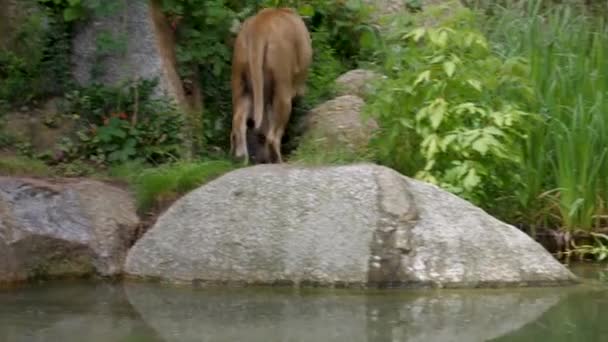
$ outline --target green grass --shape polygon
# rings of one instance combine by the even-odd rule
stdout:
[[[174,200],[184,194],[198,187],[215,178],[236,168],[232,162],[220,160],[215,161],[195,162],[189,163],[183,162],[167,165],[156,168],[150,168],[141,170],[137,175],[133,175],[126,171],[122,172],[123,177],[130,180],[135,193],[139,213],[144,213],[155,208],[157,209],[161,206]]]
[[[24,157],[8,156],[0,156],[0,176],[15,176],[38,177],[49,177],[53,175],[53,171],[42,161]]]
[[[545,212],[544,219],[557,218],[557,224],[570,231],[580,229],[588,231],[606,224],[597,218],[607,213],[603,205],[608,199],[608,124],[608,105],[608,28],[602,18],[590,16],[571,6],[550,6],[543,10],[532,1],[525,11],[513,9],[496,9],[493,16],[485,23],[486,31],[497,52],[507,56],[522,55],[530,61],[530,75],[535,87],[537,102],[531,110],[543,114],[544,122],[531,132],[526,150],[524,183],[528,186],[520,200],[531,210]],[[542,204],[552,210],[541,210],[538,205],[542,193],[546,201]]]

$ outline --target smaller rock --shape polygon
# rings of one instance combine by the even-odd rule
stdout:
[[[0,283],[22,281],[37,277],[83,276],[95,274],[109,276],[121,274],[124,259],[128,250],[136,236],[139,220],[136,214],[134,201],[127,191],[100,182],[89,180],[61,180],[52,183],[48,181],[23,178],[0,177]]]
[[[384,77],[386,77],[370,70],[360,69],[354,69],[356,70],[351,70],[338,77],[335,82],[338,89],[338,95],[354,95],[364,98],[371,92],[371,83],[376,80]]]
[[[307,114],[304,125],[306,130],[303,141],[305,144],[313,140],[315,144],[321,144],[324,151],[338,150],[347,151],[356,153],[365,150],[371,137],[378,127],[377,123],[371,118],[365,120],[362,116],[362,110],[365,103],[360,97],[353,95],[343,95],[322,104],[315,108]]]
[[[365,3],[374,7],[374,16],[390,15],[401,12],[406,12],[407,8],[406,1],[400,0],[364,0],[364,4]]]

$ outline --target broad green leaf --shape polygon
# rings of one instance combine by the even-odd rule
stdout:
[[[121,129],[112,129],[111,132],[111,134],[117,137],[122,138],[126,137],[126,132]]]
[[[80,18],[82,14],[82,12],[79,8],[73,7],[66,7],[63,12],[63,16],[65,21],[68,22],[76,20]]]
[[[432,184],[439,184],[439,183],[438,179],[429,172],[424,171],[420,171],[416,173],[415,178],[420,180],[425,181]]]
[[[439,46],[443,48],[444,47],[447,45],[448,35],[449,34],[445,31],[443,30],[439,33],[438,37],[438,41],[437,42]]]
[[[472,167],[468,172],[466,176],[463,180],[463,185],[465,189],[471,190],[478,186],[479,185],[481,181],[481,179],[477,174],[476,170]]]
[[[482,91],[482,85],[480,81],[473,79],[468,79],[467,82],[470,85],[475,89],[480,92]]]
[[[432,44],[437,46],[438,47],[442,48],[446,47],[448,38],[448,34],[447,31],[439,29],[440,30],[430,30],[429,33],[429,38]]]
[[[455,134],[449,134],[445,136],[441,142],[440,146],[442,151],[446,151],[448,146],[452,144],[457,138],[457,135]]]
[[[430,70],[425,70],[427,71],[424,71],[419,74],[414,82],[414,87],[423,82],[426,82],[430,80],[431,72]]]
[[[405,38],[410,38],[410,37],[416,42],[418,42],[427,32],[425,28],[421,27],[419,28],[417,28],[411,31],[407,34],[406,33]]]
[[[314,15],[315,11],[314,7],[312,5],[308,4],[304,4],[298,8],[298,12],[301,16],[306,17],[311,17]]]
[[[440,138],[435,134],[431,134],[425,138],[421,144],[421,147],[426,151],[425,156],[426,157],[430,159],[432,157],[439,152],[439,142]]]
[[[428,171],[432,170],[436,162],[436,160],[434,159],[428,159],[424,167],[425,172],[426,171]]]
[[[121,151],[113,151],[115,152],[111,152],[108,156],[108,160],[111,161],[118,161],[123,159]]]
[[[422,108],[416,113],[415,118],[418,123],[428,116],[430,105],[429,105]]]
[[[442,54],[443,55],[438,55],[433,57],[429,62],[430,64],[434,64],[439,63],[445,60],[446,56]]]
[[[362,48],[371,50],[372,49],[376,46],[376,37],[374,33],[368,30],[364,30],[366,31],[363,31],[360,37],[359,43]]]
[[[473,33],[468,33],[466,36],[465,40],[465,44],[464,44],[466,48],[470,48],[475,40],[476,39],[476,35]]]
[[[412,124],[405,118],[400,118],[399,121],[401,125],[405,128],[409,128],[409,129],[413,128]]]
[[[484,128],[484,134],[487,134],[497,136],[503,136],[505,135],[504,132],[499,129],[491,126],[489,127]]]
[[[129,138],[125,143],[125,144],[123,148],[127,148],[131,149],[135,147],[136,143],[136,140],[132,138]]]
[[[437,129],[441,123],[447,111],[447,102],[441,98],[437,98],[429,107],[429,118],[433,129]]]
[[[447,61],[443,63],[443,68],[446,73],[446,74],[448,77],[452,77],[454,73],[456,66],[454,62],[450,61]]]
[[[472,149],[478,152],[483,156],[486,154],[489,148],[488,141],[483,137],[481,137],[473,142],[472,147],[471,145]]]

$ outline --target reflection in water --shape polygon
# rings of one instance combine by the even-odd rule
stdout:
[[[122,341],[126,342],[147,341],[163,341],[142,320],[126,299],[124,291],[120,285],[73,282],[65,283],[61,282],[50,285],[36,285],[13,290],[0,289],[0,341],[5,342],[21,341],[25,342],[38,341],[65,342],[78,341],[97,342]]]
[[[474,291],[413,292],[397,291],[364,294],[341,291],[300,291],[271,289],[211,290],[168,289],[147,284],[126,284],[126,293],[131,303],[145,321],[167,341],[426,341],[484,341],[520,328],[527,323],[534,320],[560,300],[560,294],[539,290],[497,291],[480,290]]]
[[[261,289],[197,289],[164,287],[152,284],[65,283],[61,282],[11,290],[0,290],[0,341],[126,341],[361,341],[466,342],[487,341],[500,342],[557,341],[608,341],[608,325],[603,323],[608,315],[608,287],[604,285],[585,285],[567,288],[492,290],[393,291],[301,290],[269,288]]]
[[[608,290],[591,293],[587,292],[573,293],[555,307],[550,310],[539,319],[532,322],[521,329],[498,339],[492,340],[494,342],[534,342],[539,341],[562,342],[583,342],[608,341],[608,327],[606,323],[608,318]]]

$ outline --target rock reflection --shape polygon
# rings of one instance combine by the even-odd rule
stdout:
[[[212,289],[166,288],[150,284],[124,284],[127,296],[133,306],[147,323],[152,327],[167,341],[428,341],[484,341],[498,337],[520,328],[526,324],[535,320],[561,300],[561,291],[547,291],[542,289],[453,291],[420,292],[416,291],[396,291],[360,293],[324,290],[254,289],[232,289],[228,290]]]
[[[144,341],[148,342],[162,341],[155,332],[146,325],[137,312],[130,305],[121,286],[105,283],[73,282],[62,282],[53,284],[33,285],[21,288],[0,291],[0,341],[6,342],[35,341],[56,341],[67,342],[76,341],[99,342],[116,341],[129,342]]]

